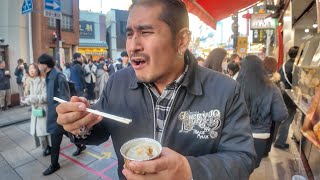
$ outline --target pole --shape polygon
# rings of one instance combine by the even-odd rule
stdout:
[[[30,64],[34,63],[33,48],[32,33],[32,22],[31,13],[32,12],[28,13],[28,28],[29,44],[29,56]]]
[[[61,64],[60,59],[60,48],[62,48],[61,45],[60,40],[61,42],[61,21],[60,19],[56,19],[56,32],[57,36],[56,45],[55,51],[56,57],[55,55],[55,60],[58,61],[59,66]]]

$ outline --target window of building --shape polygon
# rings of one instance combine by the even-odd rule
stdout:
[[[61,0],[62,14],[61,25],[61,29],[63,30],[72,31],[73,29],[73,1],[71,0]],[[56,27],[56,19],[54,18],[48,18],[48,26],[54,28]]]
[[[121,35],[126,35],[126,30],[127,22],[125,21],[121,21],[120,24],[120,31]]]

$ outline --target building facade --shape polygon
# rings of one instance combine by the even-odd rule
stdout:
[[[108,46],[106,40],[106,18],[104,14],[94,12],[86,11],[80,11],[80,18],[79,22],[80,26],[80,42],[79,46],[78,51],[79,52],[84,55],[88,60],[91,56],[93,60],[97,60],[101,57],[106,58],[107,56],[107,50]]]
[[[109,46],[109,52],[108,57],[112,58],[114,60],[120,57],[121,52],[125,50],[126,48],[126,32],[127,20],[129,12],[128,11],[111,9],[107,14],[106,17],[107,37],[107,42]]]
[[[11,74],[11,80],[12,104],[15,105],[19,103],[18,89],[14,72],[17,65],[17,60],[21,58],[28,64],[36,62],[38,57],[43,53],[47,53],[55,56],[55,50],[56,44],[53,39],[54,35],[53,35],[56,30],[55,25],[55,19],[44,17],[43,12],[44,7],[43,0],[33,0],[33,12],[26,14],[22,14],[22,8],[24,1],[22,0],[1,0],[0,11],[0,60],[5,60]],[[72,54],[76,51],[79,44],[79,0],[61,0],[62,14],[61,26],[62,32],[61,36],[62,38],[62,45],[65,56],[65,61],[71,60]]]

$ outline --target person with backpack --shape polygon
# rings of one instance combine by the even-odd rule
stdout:
[[[53,97],[57,97],[64,100],[69,101],[70,99],[70,92],[68,83],[64,75],[60,72],[55,69],[55,62],[52,57],[46,54],[42,54],[38,59],[40,72],[46,73],[46,85],[47,97],[48,109],[51,110],[47,112],[47,130],[51,135],[51,142],[52,146],[51,151],[51,164],[49,168],[43,172],[43,176],[49,175],[61,168],[58,162],[59,156],[60,145],[62,141],[63,135],[69,136],[68,134],[61,125],[57,124],[57,114],[55,110],[59,103],[53,100]],[[77,146],[77,150],[72,154],[75,156],[79,155],[86,147],[86,146],[78,144],[74,144]]]

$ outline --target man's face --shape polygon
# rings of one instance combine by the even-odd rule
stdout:
[[[122,56],[122,61],[124,64],[128,64],[129,60],[129,57],[125,56],[123,58]]]
[[[48,66],[45,64],[39,64],[38,67],[41,73],[42,72],[47,73],[48,69]]]
[[[162,8],[160,5],[148,6],[138,5],[133,7],[131,10],[128,18],[127,33],[126,49],[130,58],[133,69],[134,68],[137,78],[142,82],[164,82],[168,81],[168,77],[171,77],[177,70],[177,63],[182,63],[177,60],[177,51],[173,44],[173,38],[169,26],[164,22],[159,19]]]

